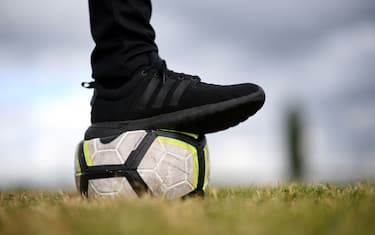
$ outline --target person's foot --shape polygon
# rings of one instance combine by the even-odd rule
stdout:
[[[164,61],[157,57],[151,65],[136,72],[130,80],[121,87],[116,89],[106,89],[97,82],[86,84],[95,89],[92,104],[91,120],[92,124],[85,133],[85,139],[98,138],[117,135],[125,131],[144,129],[168,129],[200,134],[210,133],[226,129],[236,125],[253,115],[262,107],[265,101],[265,94],[261,87],[251,83],[224,86],[209,84],[201,82],[199,77],[175,72],[168,70]]]

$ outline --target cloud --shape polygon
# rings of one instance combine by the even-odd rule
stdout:
[[[217,1],[213,0],[201,1],[196,0],[192,1],[162,1],[154,2],[156,18],[155,22],[157,27],[157,18],[158,12],[165,14],[171,22],[183,17],[183,27],[188,27],[195,36],[198,44],[200,40],[220,41],[240,43],[242,48],[253,48],[252,53],[256,52],[261,56],[283,56],[290,56],[295,53],[299,54],[311,49],[322,36],[338,29],[362,22],[373,22],[375,5],[372,0],[362,0],[358,1],[348,0],[336,0],[327,2],[323,0],[311,1],[300,1],[296,0],[280,1],[274,0],[262,1],[258,0],[254,1],[241,0],[229,1]]]
[[[82,1],[66,0],[62,1],[40,0],[27,1],[17,0],[2,0],[0,3],[0,42],[12,43],[16,43],[24,46],[31,50],[34,46],[41,47],[50,45],[71,44],[83,44],[87,42],[90,37],[88,10],[87,1]]]

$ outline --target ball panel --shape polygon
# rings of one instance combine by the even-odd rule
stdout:
[[[206,144],[204,148],[204,152],[205,166],[205,177],[203,186],[203,190],[205,190],[207,187],[209,180],[209,157],[208,144]]]
[[[132,151],[136,149],[146,135],[146,131],[130,131],[132,132],[127,132],[121,135],[121,139],[117,147],[117,149],[124,163],[126,161]]]
[[[156,168],[156,167],[159,163],[166,153],[165,149],[164,148],[160,142],[154,141],[144,156],[138,167],[139,170],[152,170]]]
[[[186,169],[186,179],[194,190],[194,187],[195,181],[198,176],[194,175],[198,173],[191,169],[194,169],[194,166],[195,162],[193,158],[188,158],[190,159],[185,159]]]
[[[197,149],[193,146],[183,141],[172,138],[159,136],[156,140],[161,143],[164,148],[167,152],[169,154],[176,156],[180,158],[185,159],[184,163],[186,168],[185,167],[185,172],[187,172],[185,179],[191,184],[193,189],[197,188],[199,170]]]
[[[167,199],[171,199],[178,198],[184,196],[188,194],[192,191],[191,186],[192,185],[185,181],[181,183],[173,186],[166,190],[165,196]]]
[[[145,182],[154,194],[164,195],[169,187],[171,192],[175,185],[186,185],[182,188],[188,188],[184,193],[189,193],[196,187],[198,179],[198,158],[197,151],[195,147],[181,140],[172,138],[159,136],[155,140],[146,153],[139,166],[138,171]]]
[[[76,188],[78,192],[81,192],[81,187],[80,189],[81,185],[81,174],[76,174],[75,176],[75,180]]]
[[[123,135],[123,134],[119,136],[112,140],[108,143],[102,143],[102,141],[98,138],[94,140],[95,148],[95,150],[99,151],[102,150],[112,149],[116,149],[120,142]]]
[[[185,159],[182,159],[170,153],[167,153],[157,167],[156,170],[158,174],[162,179],[165,186],[169,187],[187,180],[187,173],[188,169],[186,169]]]
[[[78,174],[82,172],[81,167],[79,161],[80,149],[80,145],[82,144],[78,144],[76,148],[75,155],[74,167],[75,169],[75,174]]]
[[[84,141],[83,144],[83,149],[85,161],[87,166],[92,166],[92,155],[95,151],[95,144],[94,140],[90,140],[92,141]]]
[[[114,150],[100,150],[94,153],[94,154],[92,157],[92,165],[95,166],[105,165],[118,164],[122,164],[124,163],[117,150],[113,149]]]
[[[75,183],[77,191],[81,192],[80,191],[80,183],[82,172],[81,167],[79,161],[79,156],[80,152],[79,151],[80,147],[79,149],[80,144],[78,144],[76,149],[74,165],[75,169]]]
[[[161,178],[155,171],[151,170],[138,170],[139,175],[140,175],[154,196],[163,196],[165,191],[166,191],[166,187],[165,187]]]
[[[184,158],[188,158],[189,156],[189,154],[191,154],[196,151],[195,147],[187,143],[180,140],[175,139],[167,137],[163,137],[159,136],[155,141],[160,143],[164,150],[167,152],[180,156]]]
[[[117,196],[124,195],[128,197],[137,197],[137,195],[134,191],[131,186],[128,182],[125,177],[112,177],[114,178],[95,179],[89,180],[88,189],[88,195],[91,197],[100,197],[104,196],[108,197],[113,197]]]

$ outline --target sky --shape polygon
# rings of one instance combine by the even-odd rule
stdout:
[[[216,185],[231,184],[245,185],[254,184],[273,184],[283,182],[287,179],[288,173],[285,126],[287,111],[298,107],[301,112],[304,125],[304,141],[306,173],[306,182],[341,182],[375,178],[375,2],[371,0],[261,0],[234,0],[230,1],[200,0],[154,0],[152,23],[156,31],[160,53],[172,70],[199,75],[206,82],[224,84],[251,82],[259,84],[265,89],[267,98],[264,108],[248,121],[226,131],[208,135],[211,158],[211,182]],[[73,168],[74,150],[90,123],[90,105],[91,91],[80,87],[80,82],[91,80],[90,54],[94,45],[90,33],[87,1],[61,0],[1,0],[0,5],[0,131],[0,188],[18,187],[69,188],[74,187]]]

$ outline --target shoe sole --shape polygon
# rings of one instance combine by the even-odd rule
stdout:
[[[202,134],[211,133],[227,129],[236,125],[246,120],[257,112],[263,105],[265,101],[265,93],[261,87],[258,91],[249,95],[233,99],[212,104],[209,104],[173,112],[159,115],[148,118],[127,121],[107,122],[93,123],[87,130],[85,134],[85,140],[96,138],[100,138],[119,135],[124,132],[137,130],[168,129],[181,131],[198,134]]]

